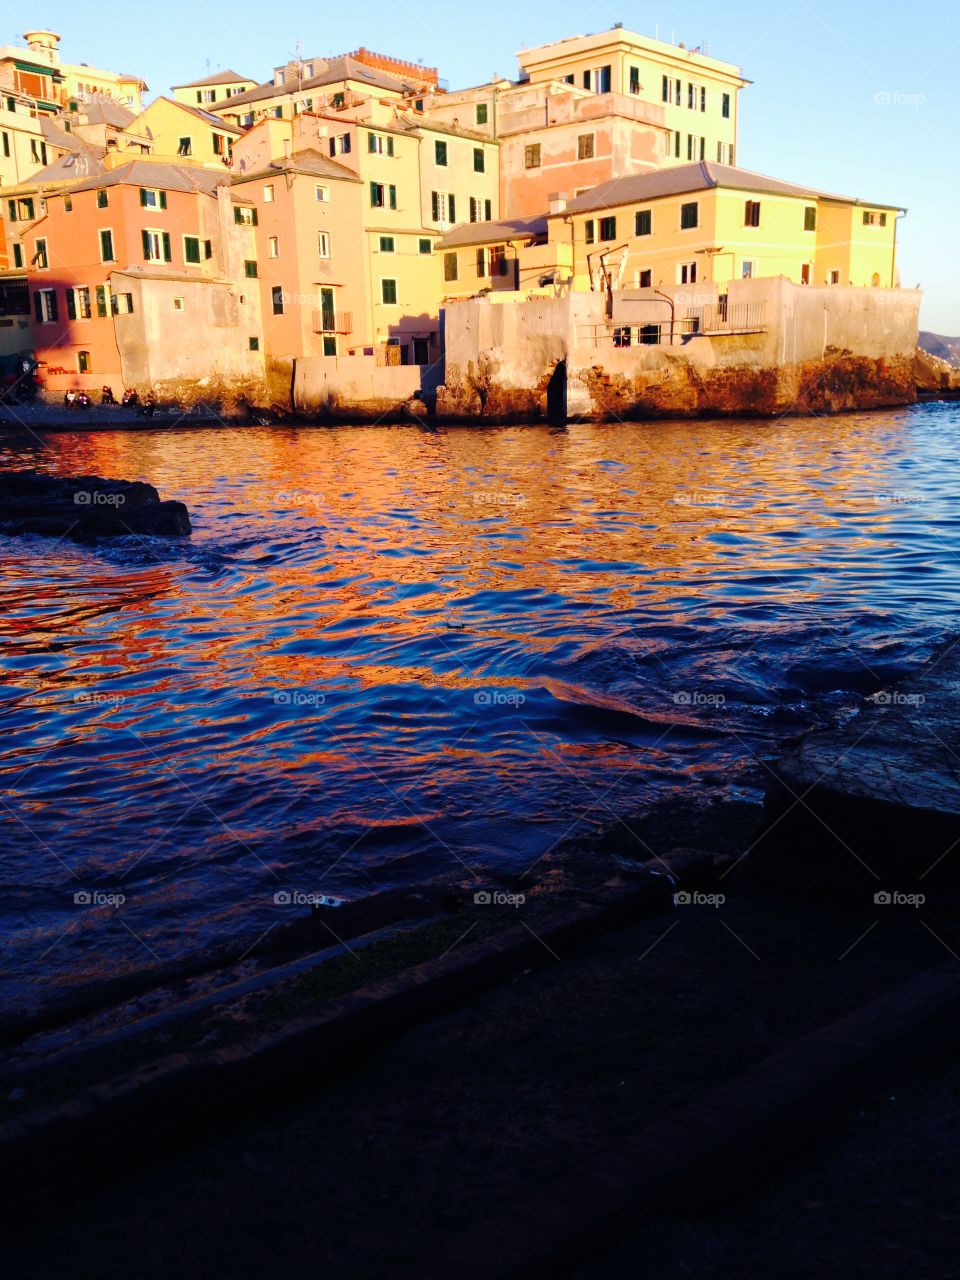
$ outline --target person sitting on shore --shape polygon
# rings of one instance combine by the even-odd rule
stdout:
[[[104,385],[101,392],[101,404],[106,405],[114,405],[117,403],[113,393],[112,388],[108,385]]]
[[[77,391],[70,389],[65,392],[64,399],[64,403],[65,407],[72,409],[76,407],[77,397]]]
[[[136,406],[139,402],[139,397],[137,391],[134,389],[129,389],[124,392],[122,399],[122,406]]]

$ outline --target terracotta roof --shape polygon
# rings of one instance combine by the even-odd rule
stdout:
[[[228,70],[190,82],[171,86],[172,89],[185,89],[226,84],[249,82],[256,83],[253,78],[240,75],[231,70]]]
[[[808,199],[821,199],[856,204],[864,202],[790,183],[742,169],[724,165],[701,162],[640,173],[605,182],[571,201],[563,212],[552,216],[594,211],[666,197],[722,188],[762,194],[779,195]],[[872,207],[893,208],[897,206],[879,204]]]
[[[297,172],[313,176],[349,181],[355,183],[361,183],[362,179],[353,171],[311,148],[304,148],[294,153],[292,157],[271,161],[256,170],[240,171],[235,167],[232,176],[234,185],[255,180],[259,180],[287,172]]]
[[[327,86],[351,80],[367,84],[373,88],[402,93],[413,92],[414,86],[400,77],[376,70],[344,55],[325,61],[325,68],[321,73],[303,80],[302,85],[298,87],[291,83],[277,85],[270,81],[244,93],[235,95],[221,103],[214,104],[218,110],[231,109],[275,97]],[[314,66],[320,60],[314,59]]]
[[[547,215],[520,217],[494,222],[463,223],[450,230],[437,245],[438,249],[450,249],[458,247],[499,243],[515,240],[533,240],[547,235],[548,231]]]
[[[222,172],[204,168],[183,166],[142,157],[134,159],[88,180],[79,182],[71,188],[74,192],[118,185],[156,188],[169,191],[214,193],[217,187],[231,183],[231,175],[226,169]]]

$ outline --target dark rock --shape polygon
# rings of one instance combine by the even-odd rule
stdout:
[[[188,536],[192,531],[187,507],[179,501],[161,501],[156,489],[148,484],[91,476],[64,478],[32,472],[13,472],[0,475],[0,533],[11,535],[30,533],[75,540],[128,535]]]

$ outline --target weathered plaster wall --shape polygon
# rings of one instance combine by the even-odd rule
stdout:
[[[335,415],[339,417],[371,418],[402,412],[406,404],[420,394],[423,372],[419,366],[383,366],[377,364],[375,356],[306,357],[296,360],[294,375],[294,409],[305,416]]]

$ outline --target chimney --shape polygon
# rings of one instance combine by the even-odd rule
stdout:
[[[567,193],[559,192],[557,193],[551,193],[548,198],[549,214],[558,214],[562,213],[567,209],[568,197]]]

